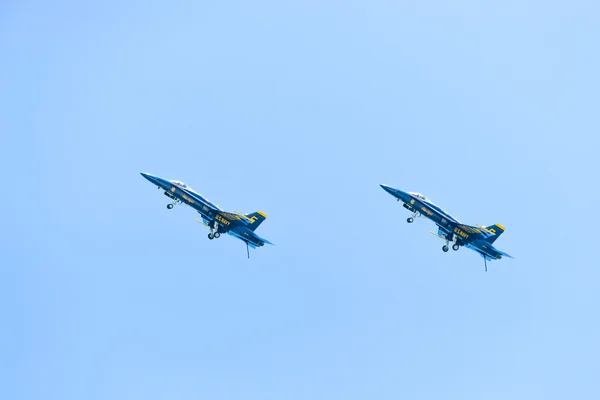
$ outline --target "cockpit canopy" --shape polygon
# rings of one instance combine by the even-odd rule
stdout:
[[[439,208],[438,206],[429,199],[423,195],[419,193],[415,192],[409,192],[409,194],[415,197],[421,201],[428,203],[428,204]]]
[[[415,192],[410,192],[408,193],[414,196],[420,200],[424,201],[428,201],[429,203],[429,199],[428,199],[423,195],[419,193]]]
[[[172,180],[170,182],[184,189],[193,190],[189,187],[184,183],[180,181]]]

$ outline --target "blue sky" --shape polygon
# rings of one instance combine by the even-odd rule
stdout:
[[[4,174],[3,229],[0,242],[0,399],[159,399],[170,398],[251,399],[553,399],[598,397],[599,320],[597,237],[598,171],[599,37],[597,2],[507,1],[495,4],[464,0],[455,2],[350,1],[254,2],[72,2],[5,1],[0,7],[0,166]],[[426,221],[406,225],[407,212],[379,187],[380,183],[422,193],[466,223],[503,224],[508,230],[495,244],[516,258],[492,263],[485,274],[481,257],[469,251],[442,253],[442,242],[427,233],[434,225]],[[222,207],[245,212],[263,210],[270,216],[257,232],[277,245],[256,250],[248,261],[243,244],[230,237],[211,242],[190,208],[166,209],[167,199],[138,174],[142,171],[185,182]]]

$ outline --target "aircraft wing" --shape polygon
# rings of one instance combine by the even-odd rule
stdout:
[[[242,214],[227,212],[222,211],[219,213],[224,216],[229,220],[234,221],[238,221],[243,225],[249,225],[251,222],[249,218]]]
[[[463,224],[458,224],[457,227],[466,233],[475,237],[480,237],[485,238],[496,235],[486,229],[472,226]],[[436,223],[439,229],[437,235],[433,233],[435,235],[441,237],[445,234],[450,236],[454,233],[446,227]]]
[[[497,235],[497,233],[492,232],[485,227],[481,226],[472,226],[463,224],[459,224],[458,227],[465,232],[470,235],[475,235],[485,238],[483,239],[488,238]]]
[[[483,230],[477,227],[472,226],[464,224],[458,224],[458,227],[469,234],[480,234],[484,232]]]

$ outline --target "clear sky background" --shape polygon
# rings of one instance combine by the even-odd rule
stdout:
[[[597,1],[212,1],[107,1],[101,2],[4,0],[0,6],[0,166],[3,176],[0,276],[0,399],[599,399],[599,337],[598,189],[600,32]],[[516,258],[492,262],[485,274],[482,258],[468,250],[441,252],[443,242],[426,232],[435,226],[424,219],[407,225],[408,212],[379,187],[379,183],[424,194],[464,222],[507,226],[496,246]],[[191,207],[166,208],[167,198],[138,174],[143,172],[183,181],[225,209],[269,214],[257,232],[277,245],[254,250],[249,261],[243,243],[229,236],[210,242]]]

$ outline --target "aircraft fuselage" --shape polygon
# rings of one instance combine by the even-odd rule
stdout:
[[[475,251],[488,260],[500,259],[506,254],[494,248],[487,238],[500,233],[491,228],[469,226],[461,223],[439,207],[431,202],[422,195],[410,193],[384,185],[380,185],[383,189],[403,203],[403,207],[414,213],[412,217],[408,218],[408,223],[413,222],[414,218],[418,216],[423,216],[433,221],[438,227],[438,232],[437,236],[447,241],[444,251],[448,251],[448,244],[452,241],[454,250],[458,250],[459,246],[464,246]]]
[[[217,206],[198,193],[176,181],[171,181],[145,173],[141,173],[141,175],[160,189],[164,190],[164,194],[176,203],[179,202],[188,205],[197,211],[202,217],[203,222],[211,228],[211,234],[216,233],[227,233],[240,239],[246,242],[252,247],[259,247],[265,245],[265,240],[261,238],[248,228],[248,223],[243,220],[248,218],[244,215],[240,215],[223,211]],[[169,204],[167,208],[173,208],[173,204]]]

